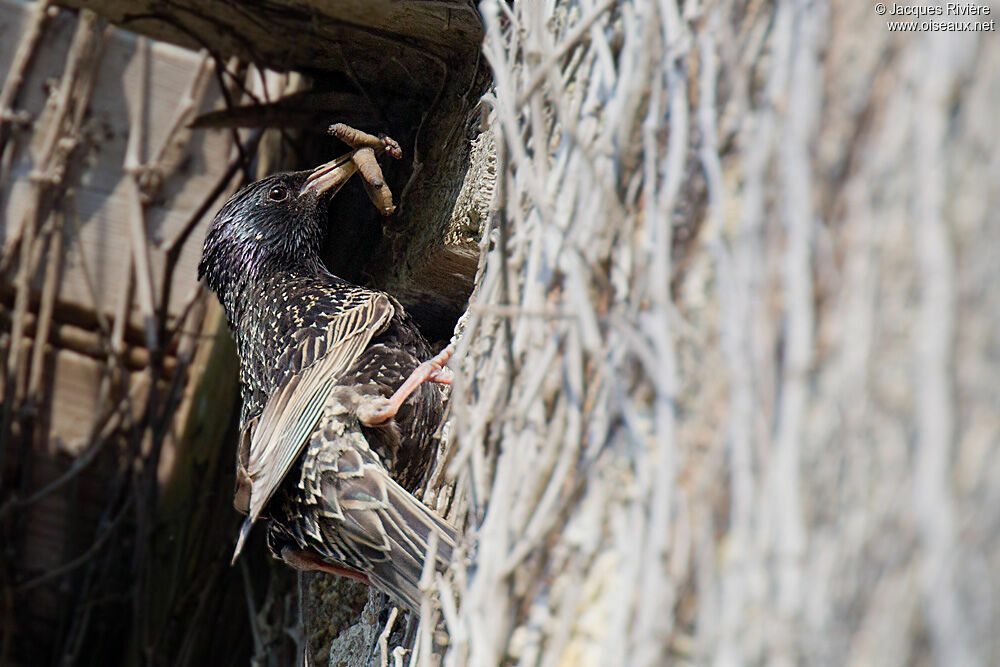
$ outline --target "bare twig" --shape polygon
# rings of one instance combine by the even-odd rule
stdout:
[[[64,222],[62,211],[55,211],[51,217],[54,229],[50,229],[46,235],[50,239],[47,248],[47,259],[41,300],[38,311],[37,325],[33,343],[33,349],[27,393],[29,399],[37,403],[41,401],[41,388],[46,348],[49,341],[58,282],[63,261],[62,248]]]
[[[132,256],[132,265],[137,284],[139,305],[143,319],[147,348],[154,353],[159,350],[158,331],[155,322],[156,306],[146,230],[145,211],[140,183],[143,167],[140,153],[145,143],[145,127],[146,123],[145,94],[135,95],[131,117],[129,137],[123,168],[128,175],[129,223],[129,234]],[[145,64],[149,57],[149,44],[147,39],[140,37],[137,49],[141,69],[145,69]]]
[[[51,14],[51,0],[40,0],[33,4],[27,26],[22,28],[20,40],[8,69],[6,78],[0,96],[0,155],[4,154],[9,134],[7,125],[14,117],[14,107],[31,63],[38,50],[38,45]]]
[[[7,240],[6,253],[19,249],[20,258],[15,279],[16,293],[10,347],[7,360],[2,423],[0,427],[0,469],[3,469],[3,453],[7,448],[15,406],[21,403],[25,389],[27,370],[21,359],[22,343],[28,306],[30,281],[34,271],[32,263],[36,232],[45,208],[42,200],[54,190],[58,193],[69,157],[76,145],[83,114],[78,107],[87,107],[103,49],[99,21],[92,12],[84,11],[81,15],[66,60],[66,67],[59,86],[53,94],[53,111],[40,131],[42,137],[39,155],[31,175],[27,202],[20,216],[20,223]]]
[[[128,513],[132,501],[130,497],[115,517],[105,525],[93,543],[86,551],[76,558],[35,578],[22,583],[15,587],[17,593],[22,594],[59,577],[63,576],[88,562],[97,555],[108,540],[114,533],[121,521]]]
[[[249,621],[254,648],[254,656],[264,656],[264,647],[259,628],[259,624],[257,616],[252,584],[246,558],[239,560]]]
[[[388,618],[384,627],[378,638],[377,643],[380,650],[380,663],[381,667],[387,667],[389,654],[388,649],[388,640],[399,612],[398,608],[394,606],[390,612]]]

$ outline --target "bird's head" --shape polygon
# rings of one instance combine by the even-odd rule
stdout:
[[[292,270],[299,268],[314,270],[320,267],[320,252],[326,231],[329,200],[357,169],[349,159],[339,159],[311,171],[279,173],[250,184],[232,196],[215,217],[207,233],[198,270],[198,279],[205,278],[209,287],[220,296],[232,283],[267,270]]]

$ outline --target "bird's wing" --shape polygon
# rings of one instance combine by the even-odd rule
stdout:
[[[324,337],[305,341],[295,350],[293,364],[302,370],[288,374],[267,402],[258,420],[249,424],[250,438],[242,437],[238,468],[236,507],[245,504],[249,513],[242,527],[234,558],[238,556],[250,528],[293,464],[316,426],[330,393],[344,373],[364,350],[372,339],[384,330],[394,313],[390,300],[384,294],[374,294],[357,306],[333,318]],[[240,467],[245,467],[244,487],[240,488]],[[248,480],[250,486],[248,503],[242,493]]]

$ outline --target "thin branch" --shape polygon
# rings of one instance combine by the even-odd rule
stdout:
[[[15,116],[14,107],[31,63],[38,51],[38,47],[45,28],[51,16],[51,0],[39,0],[32,5],[31,14],[26,26],[22,27],[21,36],[16,50],[8,68],[6,78],[0,96],[0,155],[4,154],[9,135],[7,126]]]
[[[132,501],[130,496],[112,521],[107,525],[88,549],[78,557],[62,565],[39,576],[17,585],[14,589],[18,594],[22,594],[37,587],[67,574],[90,561],[96,555],[100,552],[104,545],[114,533],[123,518],[127,515]]]

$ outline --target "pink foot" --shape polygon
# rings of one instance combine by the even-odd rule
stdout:
[[[390,398],[375,402],[358,410],[358,417],[362,424],[369,427],[383,424],[395,416],[400,407],[413,392],[424,382],[433,382],[441,384],[451,384],[453,375],[446,365],[454,351],[450,344],[436,356],[420,364]]]

